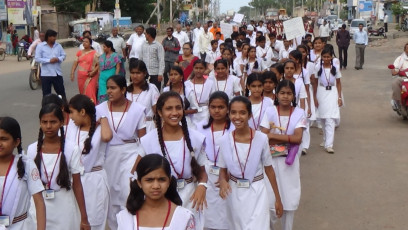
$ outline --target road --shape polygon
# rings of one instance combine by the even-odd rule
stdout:
[[[403,144],[406,140],[408,121],[404,121],[391,110],[390,101],[390,84],[391,78],[387,67],[403,50],[404,39],[391,39],[378,47],[366,47],[366,63],[363,70],[354,70],[354,44],[349,47],[349,68],[343,71],[342,83],[346,106],[341,109],[341,124],[336,132],[334,148],[336,152],[332,155],[326,153],[319,147],[322,137],[315,128],[311,128],[312,140],[308,155],[301,158],[301,171],[302,193],[301,202],[295,217],[295,230],[340,230],[351,229],[355,230],[398,229],[405,229],[408,209],[407,183],[408,173],[408,157],[406,148]],[[0,62],[0,116],[8,115],[14,117],[20,122],[23,132],[23,144],[25,148],[37,139],[38,131],[38,113],[40,109],[41,90],[31,91],[28,85],[29,62],[25,61],[18,63],[14,56]],[[77,93],[77,85],[69,80],[70,69],[76,52],[76,48],[66,49],[67,59],[62,66],[68,99]]]

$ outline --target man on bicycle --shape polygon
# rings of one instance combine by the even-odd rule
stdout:
[[[33,53],[35,53],[35,48],[36,50],[37,45],[43,42],[45,38],[45,34],[44,32],[40,32],[39,35],[39,39],[36,39],[30,46],[27,53],[29,59],[30,58],[31,58]]]

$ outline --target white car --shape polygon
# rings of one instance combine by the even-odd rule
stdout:
[[[358,31],[359,29],[359,24],[363,24],[363,30],[367,31],[367,22],[363,19],[354,19],[350,22],[352,23],[348,26],[350,27],[349,30],[351,36],[353,36],[354,32]]]

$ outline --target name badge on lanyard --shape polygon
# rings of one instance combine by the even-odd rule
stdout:
[[[185,186],[185,179],[177,179],[177,189],[183,189]]]
[[[332,86],[326,86],[326,90],[332,90]]]
[[[210,165],[209,173],[213,175],[219,176],[220,172],[220,167],[213,165],[211,167]]]
[[[55,199],[55,190],[51,189],[47,189],[43,191],[43,198],[47,200]]]
[[[6,227],[8,227],[10,224],[10,217],[8,216],[3,215],[1,216],[0,217],[0,226],[2,225]]]
[[[237,183],[236,183],[238,188],[248,188],[250,187],[250,183],[248,179],[237,179]]]

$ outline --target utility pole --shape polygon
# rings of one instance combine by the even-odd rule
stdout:
[[[170,25],[172,28],[173,24],[173,17],[172,12],[173,14],[172,9],[172,4],[173,0],[170,0],[170,18],[169,16],[170,20]]]
[[[160,11],[160,0],[157,0],[157,29],[160,29],[161,12]]]

